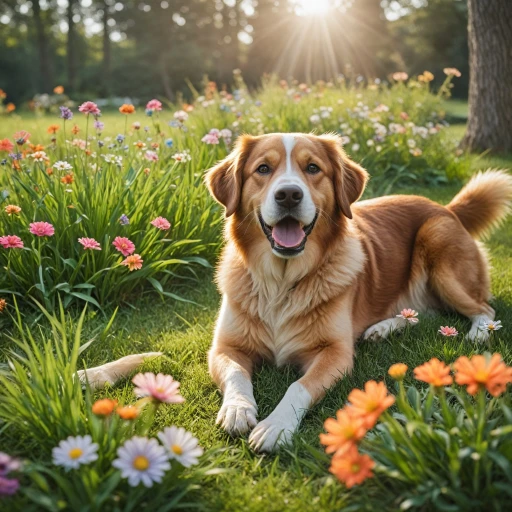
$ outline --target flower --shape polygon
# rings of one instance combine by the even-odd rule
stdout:
[[[64,161],[58,161],[52,166],[56,169],[60,171],[71,171],[73,168],[68,162]]]
[[[135,112],[135,108],[134,105],[130,104],[123,104],[119,109],[120,112],[127,115]]]
[[[8,113],[12,112],[17,109],[14,103],[11,102],[6,105],[6,109]]]
[[[408,78],[408,74],[404,72],[394,72],[392,76],[393,80],[398,81],[406,81]]]
[[[140,122],[135,122],[132,124],[132,128],[136,130],[140,130],[141,126]]]
[[[502,328],[501,322],[500,320],[492,321],[490,320],[486,322],[482,322],[479,326],[479,329],[485,331],[491,332],[496,331]]]
[[[461,72],[456,68],[444,68],[443,71],[447,76],[452,76],[459,77],[461,76]]]
[[[115,468],[119,469],[123,478],[127,478],[130,486],[134,487],[138,485],[142,482],[145,487],[152,487],[154,482],[160,483],[164,474],[171,467],[165,449],[154,439],[150,439],[143,437],[135,436],[124,443],[117,451],[118,458],[115,459],[112,464]]]
[[[78,109],[81,112],[87,115],[91,114],[96,117],[102,114],[101,113],[101,112],[96,103],[95,103],[91,101],[87,101],[80,105]]]
[[[135,394],[142,397],[146,396],[150,396],[154,399],[160,402],[171,403],[180,403],[184,402],[184,398],[179,393],[180,383],[172,378],[172,376],[159,373],[157,375],[147,372],[149,373],[139,373],[131,380],[137,386],[134,390]]]
[[[104,123],[98,120],[96,120],[93,125],[96,130],[101,131],[104,129]]]
[[[342,454],[352,446],[363,438],[367,431],[364,424],[364,418],[355,416],[353,407],[346,407],[337,411],[336,415],[336,419],[332,418],[328,418],[324,423],[324,428],[328,434],[319,434],[321,444],[326,445],[325,449],[326,453],[333,453]]]
[[[376,463],[367,455],[361,455],[355,446],[353,446],[342,456],[335,456],[332,460],[329,470],[334,475],[349,488],[361,483],[368,478],[373,477],[372,469]]]
[[[59,85],[60,86],[56,86],[53,90],[54,93],[60,95],[64,93],[64,87]]]
[[[443,326],[442,325],[438,331],[438,332],[444,336],[451,337],[457,336],[458,332],[455,327]]]
[[[0,476],[0,496],[12,495],[16,493],[19,487],[19,482],[17,479],[7,478]]]
[[[60,128],[60,126],[56,124],[52,124],[47,128],[47,132],[51,134],[55,134]]]
[[[410,149],[409,151],[413,156],[417,157],[422,155],[422,150],[419,148],[413,148],[415,149]]]
[[[492,357],[481,355],[475,355],[470,359],[464,356],[458,358],[454,363],[455,377],[456,383],[460,385],[466,385],[468,393],[472,395],[476,394],[478,390],[485,388],[492,396],[496,397],[502,394],[505,390],[507,384],[512,382],[512,368],[505,365],[500,355],[496,353]]]
[[[415,310],[411,309],[403,309],[398,316],[397,314],[396,317],[401,318],[411,323],[412,324],[418,323],[420,319],[416,318],[418,314]]]
[[[172,158],[177,162],[185,163],[186,162],[191,161],[192,158],[189,150],[184,150],[183,152],[179,152],[172,155]]]
[[[162,217],[160,216],[151,221],[151,225],[161,230],[166,230],[170,229],[171,225],[169,221]]]
[[[17,144],[21,145],[25,144],[30,137],[30,133],[24,130],[17,132],[14,134],[14,138]]]
[[[120,263],[123,264],[121,265],[128,266],[129,270],[129,271],[138,270],[142,268],[142,265],[143,261],[139,254],[135,254],[129,256],[124,260]]]
[[[120,224],[123,225],[127,225],[131,222],[129,222],[129,218],[124,214],[123,213],[119,219]]]
[[[36,151],[30,155],[36,162],[42,162],[49,161],[49,159],[45,152],[43,151]]]
[[[139,414],[139,410],[137,407],[133,406],[125,406],[121,407],[117,407],[116,412],[122,419],[127,420],[132,420],[136,418]]]
[[[14,214],[17,215],[21,212],[21,208],[19,206],[13,205],[7,205],[4,210],[10,216]]]
[[[30,224],[30,233],[40,237],[47,236],[54,236],[54,228],[52,224],[45,222],[35,222]]]
[[[5,299],[0,299],[0,313],[1,313],[6,309],[7,305],[7,303]],[[0,475],[1,473],[1,468],[0,470]]]
[[[10,472],[19,470],[21,467],[21,462],[17,459],[8,455],[7,453],[0,452],[0,476],[5,476]]]
[[[70,120],[73,118],[73,114],[71,110],[67,107],[63,106],[60,107],[60,113],[61,111],[60,117],[65,120]]]
[[[162,104],[159,100],[154,99],[152,100],[151,100],[147,103],[146,108],[147,110],[156,111],[161,111],[162,109]]]
[[[20,237],[19,237],[15,235],[8,235],[0,237],[0,245],[2,245],[2,247],[6,249],[11,248],[23,248],[24,246],[23,242]]]
[[[321,119],[319,115],[317,114],[312,114],[309,119],[312,124],[317,124],[321,122]]]
[[[96,401],[92,406],[92,411],[95,415],[102,416],[109,416],[113,412],[117,405],[119,401],[107,398],[105,398]]]
[[[155,162],[159,160],[158,155],[156,152],[152,151],[146,151],[144,155],[144,157],[146,160]]]
[[[419,75],[418,78],[419,81],[428,83],[434,80],[434,76],[431,72],[427,71],[424,71],[423,74]]]
[[[352,149],[353,152],[357,152],[360,148],[360,145],[356,143],[357,144],[353,144],[351,149]]]
[[[183,110],[178,110],[180,111],[175,112],[173,118],[182,123],[186,121],[188,118],[189,117],[187,113]]]
[[[432,358],[431,360],[419,366],[414,369],[414,375],[416,379],[438,387],[450,385],[454,382],[450,373],[450,368],[445,363],[440,361],[436,358]]]
[[[182,465],[187,468],[198,463],[198,458],[203,454],[203,450],[198,444],[198,440],[191,433],[180,427],[172,426],[164,428],[163,432],[158,433],[157,436],[166,449],[170,459],[175,459]]]
[[[372,428],[376,423],[380,415],[395,402],[395,398],[389,394],[384,382],[378,382],[372,380],[365,383],[364,391],[357,389],[352,390],[348,396],[348,401],[351,403],[353,415],[362,418],[367,429]]]
[[[95,239],[91,238],[79,238],[78,241],[83,247],[86,251],[87,249],[94,250],[101,250],[101,247],[99,243]]]
[[[118,251],[125,257],[131,255],[135,251],[135,247],[134,243],[127,238],[118,236],[114,240],[112,244],[116,249]]]
[[[73,173],[69,173],[62,177],[60,181],[65,184],[71,184],[74,182],[74,178]]]
[[[9,139],[5,138],[5,139],[0,140],[0,151],[3,151],[10,152],[14,149],[14,145]]]
[[[388,374],[394,379],[399,381],[403,380],[408,369],[408,366],[403,363],[394,363],[388,370]]]
[[[201,140],[203,142],[207,144],[213,144],[211,145],[219,144],[219,135],[214,132],[210,131],[209,133],[204,136]]]
[[[62,440],[57,447],[52,449],[53,463],[56,465],[65,467],[67,470],[72,469],[77,469],[80,465],[89,463],[95,461],[98,457],[97,452],[99,447],[97,443],[93,443],[90,435],[84,436],[69,436],[66,440]]]

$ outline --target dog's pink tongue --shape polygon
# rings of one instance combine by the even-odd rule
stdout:
[[[305,234],[298,221],[292,218],[288,218],[282,220],[275,225],[272,230],[272,235],[275,241],[282,247],[289,248],[297,246],[303,241]]]

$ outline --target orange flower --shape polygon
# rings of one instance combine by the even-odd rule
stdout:
[[[52,124],[47,128],[47,132],[51,134],[55,134],[60,128],[60,126],[56,124]]]
[[[117,400],[107,399],[109,398],[105,398],[99,400],[94,403],[92,407],[92,411],[95,415],[102,416],[108,416],[113,412],[117,405]]]
[[[469,394],[474,395],[481,389],[485,387],[492,396],[496,397],[502,394],[505,390],[507,384],[512,382],[512,368],[505,365],[500,355],[496,353],[490,358],[483,355],[475,355],[470,359],[464,356],[460,357],[454,364],[455,373],[455,382],[460,385],[467,385],[467,390]]]
[[[138,254],[134,254],[129,256],[125,259],[120,264],[128,267],[130,271],[137,270],[141,269],[143,261],[140,255]]]
[[[116,409],[116,412],[122,419],[127,420],[132,420],[136,418],[139,414],[139,410],[137,407],[133,406],[123,406],[125,407],[120,407]]]
[[[397,363],[395,364],[394,364],[389,368],[388,373],[393,379],[398,380],[398,381],[403,380],[408,369],[408,366],[402,363]]]
[[[16,108],[15,104],[13,103],[9,103],[6,105],[6,109],[8,113],[13,112]]]
[[[324,423],[324,427],[328,434],[320,434],[320,443],[326,446],[325,453],[333,453],[342,454],[354,444],[362,439],[365,435],[367,430],[364,426],[364,419],[354,416],[352,407],[346,407],[337,411],[336,415],[336,419],[332,418],[328,418]]]
[[[123,104],[120,108],[119,106],[119,111],[124,114],[131,114],[135,112],[135,107],[131,104]]]
[[[374,477],[373,476],[372,470],[376,463],[367,455],[360,454],[355,446],[353,446],[342,456],[337,456],[333,457],[329,471],[334,475],[349,488],[361,483],[368,478]]]
[[[4,99],[8,96],[7,95],[4,90],[0,89],[0,99]]]
[[[5,299],[0,299],[0,313],[2,313],[5,309],[7,307],[7,303]]]
[[[429,361],[414,369],[414,375],[416,379],[430,384],[436,387],[450,385],[454,382],[450,373],[450,368],[445,363],[440,361],[436,358],[433,358]]]
[[[60,86],[56,86],[53,91],[55,94],[59,94],[60,95],[64,93],[64,87],[59,85]]]
[[[461,76],[461,72],[456,68],[444,68],[443,71],[447,76],[452,76],[459,77]]]
[[[21,211],[21,209],[19,206],[13,205],[7,205],[5,208],[5,212],[10,216],[14,214],[14,215],[18,215]]]
[[[50,167],[49,166],[46,170],[47,175],[51,176],[52,174],[53,176],[53,169]]]
[[[74,182],[74,178],[73,173],[70,173],[65,175],[61,178],[61,182],[65,184],[71,184]]]
[[[372,380],[365,383],[364,391],[357,389],[352,390],[348,396],[348,400],[351,404],[355,415],[362,418],[367,429],[371,428],[376,424],[379,417],[387,408],[394,404],[395,400],[394,396],[386,394],[389,393],[384,382],[378,382]]]
[[[76,135],[80,132],[80,128],[75,124],[72,129],[71,132]]]

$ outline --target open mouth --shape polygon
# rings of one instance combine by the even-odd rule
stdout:
[[[316,222],[318,216],[318,212],[310,224],[304,225],[296,219],[292,217],[285,217],[278,222],[273,227],[265,223],[260,213],[257,214],[263,231],[270,243],[273,250],[284,256],[293,256],[298,254],[303,251],[308,237],[312,230]]]

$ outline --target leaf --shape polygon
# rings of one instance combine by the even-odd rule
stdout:
[[[69,294],[75,297],[79,298],[87,302],[89,302],[96,306],[97,308],[101,310],[102,309],[99,303],[92,297],[83,293],[79,292],[74,292],[74,291]]]
[[[165,293],[161,284],[157,279],[153,278],[147,278],[148,281],[152,284],[155,289],[161,293]]]
[[[82,284],[74,285],[74,287],[72,288],[77,289],[75,288],[84,289],[95,289],[96,287],[96,286],[89,283],[80,283]]]

